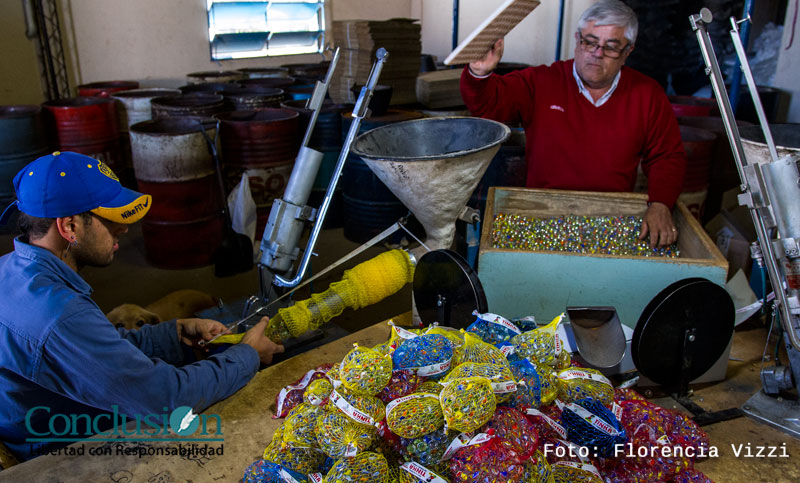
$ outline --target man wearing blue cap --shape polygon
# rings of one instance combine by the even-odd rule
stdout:
[[[198,412],[238,391],[256,374],[260,363],[271,363],[272,355],[284,350],[265,337],[266,317],[248,332],[241,343],[203,361],[179,367],[183,356],[180,342],[193,345],[226,330],[219,322],[201,319],[182,319],[144,327],[136,332],[114,328],[90,296],[92,289],[77,273],[83,266],[107,266],[112,262],[120,236],[128,231],[128,226],[144,217],[151,205],[151,197],[122,187],[114,173],[100,161],[78,153],[56,152],[30,163],[13,178],[17,199],[0,218],[4,224],[13,207],[20,211],[18,223],[23,234],[14,240],[15,251],[0,258],[0,400],[0,440],[22,461],[59,445],[53,442],[31,442],[27,440],[62,434],[69,428],[61,427],[87,415],[89,420],[109,422],[123,414],[128,420],[149,415],[160,415],[185,405]],[[110,428],[93,428],[94,433]]]

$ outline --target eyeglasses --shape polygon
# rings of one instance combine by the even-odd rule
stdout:
[[[583,50],[588,53],[593,54],[600,47],[604,56],[613,59],[619,58],[630,46],[630,42],[621,48],[608,45],[609,44],[600,45],[598,41],[586,39],[579,31],[579,42]]]

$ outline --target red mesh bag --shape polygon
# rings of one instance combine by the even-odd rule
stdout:
[[[500,438],[502,444],[509,447],[518,454],[521,461],[529,460],[534,454],[538,445],[538,434],[533,424],[521,413],[515,409],[508,407],[497,407],[496,411],[492,418],[480,431],[487,433],[492,430],[496,437]]]
[[[500,438],[492,437],[487,441],[479,444],[464,447],[458,450],[449,461],[449,465],[452,482],[491,483],[502,483],[523,481],[523,477],[525,473],[525,466],[520,460],[518,454],[509,447],[502,444]]]
[[[325,378],[327,373],[334,364],[323,364],[313,369],[308,371],[304,376],[293,383],[283,388],[276,397],[276,410],[273,419],[284,418],[296,406],[303,402],[303,395],[309,384],[313,381],[321,378]]]

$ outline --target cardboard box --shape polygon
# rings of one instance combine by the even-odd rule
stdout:
[[[752,263],[750,252],[750,244],[757,239],[749,209],[738,205],[737,195],[741,192],[738,187],[727,191],[723,195],[721,211],[704,226],[706,231],[729,263],[728,280],[740,269],[749,276]]]

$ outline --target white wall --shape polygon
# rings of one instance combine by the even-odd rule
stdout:
[[[800,31],[800,19],[795,19],[797,4],[790,2],[786,12],[783,34],[775,79],[775,86],[790,93],[791,101],[786,121],[796,123],[800,122],[800,84],[798,80],[800,76]],[[794,34],[794,39],[790,47],[790,40]]]
[[[556,0],[542,0],[539,6],[506,36],[503,61],[527,63],[532,65],[549,64],[555,61],[560,1]],[[421,8],[423,52],[434,55],[441,61],[452,51],[452,32],[453,0],[417,0],[422,2]],[[465,38],[505,1],[503,0],[460,0],[459,9],[459,27],[458,34],[459,42]],[[582,11],[597,0],[577,0],[566,2],[565,7],[562,37],[561,59],[572,58],[575,44],[574,34],[578,19]]]
[[[7,0],[0,3],[0,43],[3,53],[3,59],[0,65],[0,105],[23,104],[39,104],[44,101],[37,60],[35,41],[25,37],[25,25],[22,4],[22,0]]]

